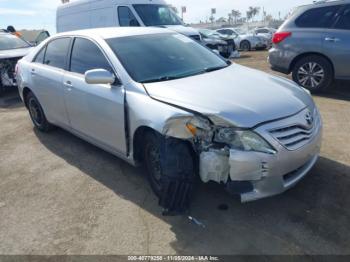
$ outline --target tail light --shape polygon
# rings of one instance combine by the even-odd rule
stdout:
[[[275,44],[277,44],[283,41],[288,37],[289,37],[293,34],[290,32],[278,32],[274,34],[272,41]]]

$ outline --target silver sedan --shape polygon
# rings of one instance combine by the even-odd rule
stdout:
[[[322,127],[321,117],[309,93],[289,80],[273,76],[228,62],[205,47],[185,36],[160,28],[107,28],[70,32],[56,35],[41,44],[18,64],[18,74],[19,92],[37,129],[43,132],[48,132],[58,126],[123,159],[133,165],[143,164],[147,172],[151,187],[160,199],[160,205],[171,215],[188,209],[197,175],[204,182],[214,181],[225,185],[230,192],[240,195],[243,202],[263,198],[281,193],[293,186],[305,176],[315,163],[320,151]]]

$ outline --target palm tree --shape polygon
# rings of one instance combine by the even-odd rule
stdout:
[[[241,12],[237,10],[232,10],[232,14],[231,12],[233,19],[234,17],[234,21],[236,25],[237,21],[241,16]]]
[[[247,12],[247,16],[248,22],[251,18],[253,20],[255,16],[257,16],[258,15],[260,11],[260,7],[251,7],[253,6],[249,7],[248,11]]]

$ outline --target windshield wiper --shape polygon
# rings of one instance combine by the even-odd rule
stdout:
[[[163,76],[161,77],[152,79],[148,79],[143,81],[139,81],[142,83],[148,83],[159,82],[173,80],[180,78],[182,77],[180,76]]]
[[[202,71],[206,72],[211,72],[219,70],[228,67],[226,66],[215,66],[217,67],[212,67],[206,68]]]

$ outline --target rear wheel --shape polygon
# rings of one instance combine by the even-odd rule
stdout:
[[[29,92],[26,97],[26,104],[27,104],[30,116],[35,127],[42,132],[48,132],[50,131],[55,127],[47,121],[46,117],[42,108],[38,100],[34,95],[33,93]]]
[[[244,41],[241,42],[240,47],[243,51],[250,51],[251,49],[251,45],[249,41],[244,40]]]
[[[311,55],[298,60],[293,69],[292,76],[294,81],[300,85],[314,93],[321,92],[326,90],[330,88],[333,82],[333,71],[332,66],[328,60],[320,56],[315,55]]]

